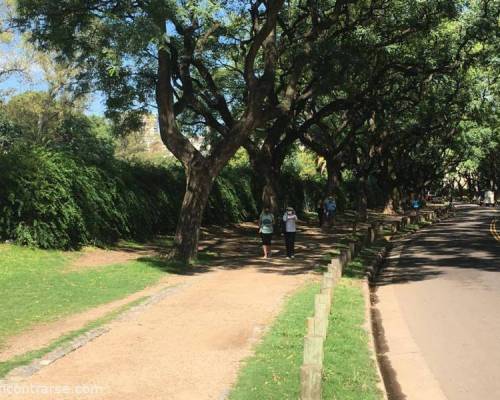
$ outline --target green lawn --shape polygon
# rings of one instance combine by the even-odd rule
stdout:
[[[64,315],[82,311],[101,304],[115,300],[142,289],[155,282],[167,272],[169,266],[156,259],[145,259],[93,269],[71,272],[64,271],[65,267],[76,255],[75,253],[34,249],[12,245],[2,244],[0,248],[0,296],[1,300],[0,315],[0,347],[6,338],[19,333],[36,324],[53,320]]]
[[[342,278],[335,290],[333,311],[330,317],[328,334],[325,343],[325,349],[322,390],[324,399],[339,400],[382,400],[382,395],[377,388],[378,379],[375,364],[371,357],[368,342],[368,334],[363,327],[365,319],[364,299],[359,279]]]

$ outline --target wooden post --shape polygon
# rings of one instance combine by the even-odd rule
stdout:
[[[331,301],[330,297],[325,293],[319,293],[321,294],[316,294],[315,299],[315,307],[316,305],[317,304],[325,304],[329,306]]]
[[[343,250],[340,250],[339,259],[340,264],[341,268],[344,268],[345,264],[346,266],[345,254]]]
[[[323,362],[323,345],[324,341],[323,337],[318,335],[310,336],[309,335],[304,337],[304,356],[303,365],[316,365],[321,366]]]
[[[350,242],[349,245],[349,249],[351,256],[351,258],[354,258],[356,254],[355,249],[356,251],[355,247],[355,243],[354,242]]]
[[[301,400],[321,400],[321,385],[323,356],[323,347],[324,341],[323,337],[315,335],[309,335],[304,338],[304,359],[303,364],[301,367],[301,392],[300,396]]]
[[[332,259],[331,264],[332,265],[335,272],[336,280],[338,280],[342,275],[342,262],[339,256],[336,258]]]
[[[325,272],[323,275],[323,280],[324,278],[325,282],[328,282],[328,285],[323,287],[328,288],[333,288],[335,284],[336,276],[334,273],[329,272]]]
[[[377,230],[377,235],[379,236],[383,236],[384,226],[383,222],[382,224],[381,222],[379,225],[378,223]]]
[[[347,248],[343,250],[345,252],[345,256],[346,264],[347,264],[352,260],[352,256],[351,252],[349,248]]]
[[[327,295],[329,298],[330,304],[333,294],[333,287],[328,287],[324,288],[322,288],[321,287],[320,294],[325,295]]]
[[[315,334],[315,330],[314,317],[308,317],[306,321],[307,323],[307,335],[310,336],[314,336]]]
[[[328,316],[329,314],[327,309],[326,308],[326,304],[320,304],[322,305],[318,306],[321,310],[317,309],[319,310],[315,311],[321,313],[321,315],[315,315],[314,318],[314,332],[316,336],[321,336],[323,339],[326,338],[328,327]]]
[[[301,373],[301,387],[300,400],[320,400],[322,393],[321,385],[322,375],[322,368],[317,365],[302,365],[300,373]]]
[[[363,244],[359,242],[355,242],[354,244],[355,248],[354,247],[355,253],[355,254],[359,254],[361,251],[363,247]]]
[[[375,241],[375,231],[373,227],[369,227],[368,230],[367,236],[368,240],[368,243],[371,244]]]

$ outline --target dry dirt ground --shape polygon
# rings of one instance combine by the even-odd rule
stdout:
[[[260,243],[254,224],[244,224],[237,227],[204,230],[200,247],[218,255],[214,260],[181,276],[168,275],[163,282],[131,297],[37,329],[17,338],[17,345],[25,349],[38,346],[50,337],[74,329],[123,303],[158,290],[173,283],[183,283],[177,291],[130,317],[112,322],[107,333],[44,368],[34,375],[16,383],[16,392],[35,391],[41,387],[53,391],[63,387],[67,393],[63,395],[33,393],[15,395],[9,394],[7,398],[38,399],[154,399],[222,399],[235,380],[240,362],[251,354],[253,345],[281,308],[285,297],[310,279],[316,279],[315,268],[325,263],[323,257],[337,239],[337,234],[325,233],[311,226],[303,226],[297,237],[296,258],[292,260],[285,259],[282,238],[275,238],[272,260],[261,259]],[[114,259],[107,254],[102,256],[106,263],[115,263]],[[92,266],[102,268],[102,262],[94,262]],[[79,267],[89,267],[82,263]]]

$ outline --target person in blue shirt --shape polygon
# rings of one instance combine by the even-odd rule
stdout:
[[[271,250],[272,238],[274,227],[274,216],[271,212],[269,207],[265,207],[262,212],[259,218],[259,232],[261,236],[263,251],[264,254],[263,258],[267,259],[271,257]]]
[[[324,213],[325,219],[328,225],[328,226],[332,225],[336,211],[336,202],[333,196],[330,196],[325,200],[324,205]]]
[[[412,201],[412,207],[415,211],[417,216],[419,214],[419,210],[421,205],[420,206],[420,201],[416,198],[415,197]]]

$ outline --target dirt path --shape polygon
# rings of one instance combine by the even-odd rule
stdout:
[[[126,319],[111,323],[109,332],[44,368],[36,374],[16,384],[17,392],[42,386],[54,390],[64,387],[67,392],[64,396],[44,395],[39,393],[13,395],[9,393],[8,398],[37,399],[43,398],[58,399],[163,399],[176,400],[221,399],[235,381],[240,362],[252,352],[253,345],[280,309],[286,296],[302,285],[306,281],[317,277],[312,272],[316,266],[323,264],[324,253],[331,248],[333,237],[313,228],[298,234],[297,255],[294,261],[283,258],[283,246],[280,239],[274,249],[274,258],[270,260],[260,259],[260,248],[254,225],[249,224],[232,230],[205,233],[202,246],[219,255],[218,262],[209,263],[197,273],[186,277],[182,288],[141,312]],[[75,393],[82,385],[95,390],[90,397]]]
[[[90,322],[96,320],[121,307],[140,298],[151,295],[169,286],[173,286],[182,283],[187,277],[179,275],[168,275],[156,284],[145,289],[134,293],[124,298],[92,308],[90,310],[61,318],[53,322],[37,325],[19,335],[10,338],[3,344],[0,353],[0,362],[6,361],[16,356],[45,347],[53,341],[70,332],[78,330],[86,326]]]

